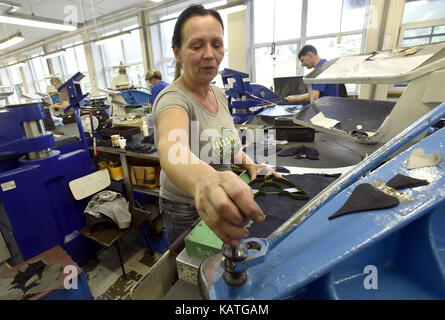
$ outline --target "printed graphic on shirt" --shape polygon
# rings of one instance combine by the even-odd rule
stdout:
[[[235,154],[239,152],[240,148],[240,139],[238,133],[236,129],[228,129],[222,128],[221,137],[217,137],[212,139],[212,150],[214,154],[217,154],[221,164],[227,164],[234,163],[233,159]]]

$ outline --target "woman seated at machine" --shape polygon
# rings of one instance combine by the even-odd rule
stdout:
[[[54,93],[58,93],[58,91],[59,87],[63,85],[63,83],[60,79],[60,78],[55,77],[57,78],[52,78],[50,81],[51,86],[55,89],[55,92],[47,92],[50,96],[53,103],[50,107],[54,112],[53,111],[54,116],[62,116],[65,114],[63,110],[69,106],[69,99],[68,94],[65,89],[57,95],[52,94]]]

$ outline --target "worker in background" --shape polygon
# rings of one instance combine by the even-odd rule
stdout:
[[[299,51],[298,57],[303,67],[305,67],[309,69],[313,68],[317,68],[328,61],[319,57],[317,51],[315,47],[311,45],[306,45]],[[324,96],[339,96],[338,85],[336,84],[312,84],[312,88],[314,100]],[[291,103],[310,102],[310,96],[308,92],[304,94],[287,96],[285,99],[286,101]]]
[[[57,116],[62,116],[65,114],[63,110],[69,106],[69,97],[67,92],[65,88],[61,93],[60,91],[59,98],[60,102],[54,103],[50,106],[54,111],[54,115]],[[58,91],[59,87],[63,85],[63,82],[59,79],[61,78],[54,77],[56,78],[51,78],[50,82],[51,86],[55,89],[55,92],[50,92],[52,91],[51,90],[47,88],[47,92],[52,96],[52,94],[50,93],[58,93]],[[70,113],[73,111],[69,112]]]
[[[194,5],[183,11],[178,18],[173,33],[172,46],[176,61],[175,81],[161,92],[156,99],[152,112],[155,142],[159,154],[161,167],[159,208],[163,216],[167,240],[171,244],[200,217],[221,240],[230,245],[237,245],[240,240],[249,236],[246,225],[250,219],[258,223],[264,219],[264,213],[254,200],[254,195],[250,187],[237,175],[231,169],[231,163],[238,163],[248,171],[253,180],[259,173],[268,177],[280,175],[267,165],[256,164],[242,151],[239,138],[230,113],[224,91],[210,82],[218,75],[219,66],[224,56],[223,23],[218,11],[207,9],[200,5]],[[229,162],[220,160],[228,158]],[[209,139],[201,139],[205,135]]]
[[[151,93],[150,100],[148,106],[150,109],[153,106],[157,96],[163,89],[169,85],[169,83],[165,81],[162,80],[162,75],[160,71],[158,70],[153,70],[148,72],[147,71],[146,80],[150,83],[151,89]]]
[[[126,74],[126,70],[122,63],[122,61],[119,68],[119,74],[115,77],[112,80],[112,89],[115,90],[124,90],[129,88],[130,87],[130,83],[128,75]]]

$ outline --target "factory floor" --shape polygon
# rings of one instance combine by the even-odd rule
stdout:
[[[131,294],[131,290],[137,282],[140,279],[146,274],[157,260],[162,256],[161,253],[155,252],[154,257],[149,254],[147,248],[143,247],[139,237],[140,236],[137,231],[127,234],[121,241],[120,245],[124,266],[126,273],[126,277],[123,276],[116,248],[114,246],[105,249],[99,252],[96,259],[93,259],[81,266],[85,272],[92,295],[95,300],[123,300],[132,299]],[[197,287],[181,280],[177,280],[172,287],[163,298],[169,300],[197,300],[201,299],[199,292]]]
[[[121,240],[120,245],[124,266],[126,273],[126,277],[123,276],[121,266],[116,248],[113,246],[99,251],[95,258],[80,266],[85,273],[92,296],[96,300],[131,300],[131,290],[135,285],[150,269],[153,265],[163,254],[154,251],[154,257],[148,253],[148,249],[143,246],[139,238],[140,234],[136,231],[128,234]],[[181,280],[177,280],[162,299],[173,300],[197,300],[201,299],[199,292],[197,287]],[[5,263],[0,263],[0,273],[9,269]]]

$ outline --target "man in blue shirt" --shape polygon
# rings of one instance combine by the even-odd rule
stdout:
[[[298,57],[303,67],[305,67],[309,69],[313,68],[317,68],[328,60],[324,59],[321,59],[318,55],[317,51],[315,47],[311,45],[306,45],[299,51]],[[339,96],[338,88],[338,84],[312,84],[312,88],[314,100],[324,96]],[[298,95],[292,95],[285,98],[286,101],[292,103],[309,102],[310,98],[309,93]]]

